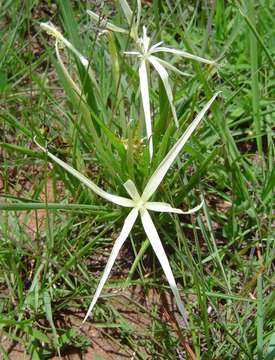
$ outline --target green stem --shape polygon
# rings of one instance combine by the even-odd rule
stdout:
[[[129,272],[128,276],[126,280],[125,286],[127,287],[128,286],[135,271],[143,256],[150,244],[149,240],[147,238],[142,244],[142,245],[137,255]]]
[[[257,280],[257,358],[258,360],[262,360],[263,358],[263,334],[264,314],[263,301],[262,274],[260,274]]]
[[[252,98],[253,120],[255,125],[256,137],[257,146],[260,157],[262,158],[263,154],[261,132],[260,104],[259,84],[258,73],[258,49],[257,40],[253,32],[250,27],[249,32],[250,51],[251,73],[251,78]],[[248,14],[251,24],[256,30],[255,9],[255,2],[252,0],[247,0],[247,6]]]

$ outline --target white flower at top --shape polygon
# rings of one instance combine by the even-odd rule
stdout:
[[[179,311],[187,324],[187,319],[186,312],[182,301],[166,254],[158,234],[151,217],[149,211],[162,212],[167,212],[181,214],[191,214],[201,209],[202,203],[189,211],[184,212],[180,209],[173,208],[170,204],[162,202],[152,202],[148,200],[153,196],[164,177],[181,150],[201,121],[203,117],[219,93],[216,93],[208,102],[198,114],[194,120],[164,158],[148,181],[141,195],[139,193],[135,185],[132,180],[127,180],[124,186],[130,198],[127,198],[111,194],[103,190],[90,180],[66,163],[55,156],[35,141],[38,146],[54,161],[79,180],[99,196],[113,203],[128,208],[132,209],[126,218],[120,234],[116,240],[101,279],[84,320],[85,321],[88,317],[93,309],[108,277],[115,261],[122,246],[130,233],[139,214],[145,232],[162,267],[175,298]]]
[[[163,83],[171,109],[176,127],[179,127],[176,111],[173,100],[173,95],[166,68],[182,75],[188,75],[178,69],[167,61],[155,56],[158,53],[168,53],[209,64],[213,64],[215,61],[208,60],[179,49],[162,46],[163,42],[161,42],[151,45],[150,39],[147,35],[147,30],[145,26],[143,28],[143,34],[139,39],[138,34],[141,12],[141,5],[140,0],[137,0],[137,17],[134,19],[132,10],[130,8],[126,0],[120,0],[120,3],[129,26],[132,26],[129,30],[119,27],[109,22],[104,23],[107,30],[126,34],[129,34],[136,44],[137,50],[124,52],[125,54],[135,56],[140,60],[139,69],[139,77],[141,94],[144,113],[147,137],[149,144],[149,149],[150,159],[152,159],[153,155],[152,121],[151,116],[149,90],[149,85],[147,69],[148,64],[152,65],[159,75]],[[100,22],[100,16],[89,10],[87,12],[93,20]]]
[[[168,62],[160,58],[155,56],[155,54],[162,52],[170,53],[195,60],[210,64],[214,63],[213,62],[188,53],[184,51],[162,46],[163,42],[160,42],[150,46],[150,39],[147,35],[146,27],[143,27],[143,36],[139,39],[140,51],[129,51],[124,54],[136,56],[140,59],[139,71],[140,87],[143,106],[148,140],[149,140],[149,147],[150,159],[153,155],[152,123],[150,105],[149,90],[147,68],[148,64],[152,65],[159,75],[163,83],[166,93],[172,112],[176,127],[179,126],[173,99],[173,95],[170,83],[169,82],[169,76],[165,68],[172,70],[182,75],[187,75]]]

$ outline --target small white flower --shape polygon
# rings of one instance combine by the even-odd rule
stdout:
[[[136,44],[138,49],[134,51],[128,51],[124,54],[136,56],[140,59],[139,72],[140,88],[144,113],[147,137],[149,144],[149,151],[150,159],[152,159],[153,155],[152,121],[151,116],[147,67],[150,63],[159,75],[163,83],[172,112],[176,127],[179,127],[176,111],[173,102],[173,95],[166,68],[180,74],[189,76],[189,74],[184,73],[168,62],[154,55],[163,52],[169,53],[208,64],[213,64],[214,62],[178,49],[161,46],[164,42],[160,42],[150,46],[150,39],[147,35],[147,31],[146,27],[143,27],[143,33],[142,37],[138,38],[138,31],[141,14],[141,4],[140,0],[137,0],[137,15],[136,20],[133,16],[133,13],[129,5],[126,0],[119,0],[121,6],[129,26],[129,30],[119,27],[109,22],[104,23],[107,30],[125,34],[129,34]],[[100,22],[100,16],[89,10],[87,12],[93,20]]]
[[[136,56],[140,59],[139,72],[140,86],[145,119],[147,133],[147,137],[149,141],[149,147],[150,159],[153,155],[152,123],[151,116],[148,80],[147,68],[148,64],[152,65],[159,75],[163,83],[167,96],[172,112],[176,127],[179,126],[176,112],[173,100],[173,95],[170,83],[169,82],[169,76],[165,68],[172,70],[182,75],[187,75],[168,62],[160,58],[155,56],[155,54],[162,52],[170,53],[187,58],[195,60],[209,64],[213,64],[214,62],[186,52],[181,50],[161,46],[164,42],[160,42],[150,46],[150,39],[147,35],[147,31],[146,27],[143,27],[143,36],[140,38],[138,43],[140,48],[138,51],[129,51],[124,53],[127,55],[131,55]]]
[[[98,299],[121,247],[127,238],[139,214],[140,216],[144,230],[162,267],[175,298],[179,310],[186,322],[186,313],[166,254],[158,234],[151,217],[148,211],[165,212],[184,214],[191,214],[201,209],[202,203],[196,207],[186,212],[172,207],[168,203],[158,202],[150,202],[149,200],[155,192],[184,145],[190,137],[201,121],[203,117],[219,93],[216,93],[207,103],[188,127],[184,133],[174,145],[159,165],[147,183],[141,195],[139,193],[133,181],[129,180],[123,185],[131,198],[126,198],[108,193],[100,188],[93,182],[66,163],[55,156],[35,141],[38,146],[53,160],[67,171],[77,178],[99,196],[115,204],[132,209],[126,218],[120,234],[116,240],[99,284],[84,320],[87,319]]]

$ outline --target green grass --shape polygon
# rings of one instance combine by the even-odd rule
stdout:
[[[7,344],[19,346],[31,359],[47,359],[56,355],[65,356],[70,349],[84,354],[97,340],[87,324],[81,324],[127,211],[100,199],[44,156],[33,143],[34,136],[43,141],[40,130],[43,124],[49,125],[53,147],[60,139],[69,146],[56,153],[110,193],[127,196],[122,184],[130,177],[141,189],[162,159],[205,103],[217,90],[222,90],[222,96],[212,107],[203,124],[187,143],[178,160],[160,186],[154,201],[164,201],[185,210],[197,204],[202,196],[206,203],[201,211],[191,216],[156,214],[153,219],[162,240],[188,312],[190,329],[184,327],[178,314],[167,281],[138,221],[126,243],[88,323],[104,345],[109,342],[114,351],[123,350],[129,359],[174,359],[181,358],[212,359],[272,359],[274,355],[274,264],[274,228],[273,197],[275,178],[274,167],[274,18],[275,5],[272,1],[212,2],[155,1],[143,5],[141,23],[146,25],[155,42],[164,40],[166,44],[209,59],[217,59],[218,66],[207,65],[174,56],[164,58],[192,76],[184,77],[169,71],[180,127],[176,129],[163,85],[151,68],[150,73],[150,93],[154,115],[154,157],[150,164],[138,82],[137,61],[123,55],[124,50],[133,50],[131,38],[122,34],[100,35],[98,24],[92,23],[86,13],[86,6],[73,1],[40,2],[11,0],[2,5],[0,20],[0,258],[0,351],[5,359],[14,358]],[[50,20],[61,28],[63,33],[90,61],[97,85],[92,83],[84,67],[69,51],[59,50],[66,68],[81,90],[81,102],[56,58],[53,39],[40,29],[39,22]],[[128,27],[118,2],[112,5],[106,3],[98,7],[91,3],[88,8],[103,14],[119,26]],[[129,2],[135,10],[136,1]]]

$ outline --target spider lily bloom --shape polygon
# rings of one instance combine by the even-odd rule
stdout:
[[[182,75],[191,76],[188,74],[184,73],[168,62],[154,55],[161,52],[169,53],[208,64],[213,64],[214,62],[178,49],[161,46],[164,42],[160,42],[150,46],[150,39],[147,35],[146,27],[143,27],[143,36],[138,39],[138,29],[140,21],[141,11],[141,4],[139,0],[137,2],[137,16],[135,20],[133,17],[133,13],[126,0],[120,0],[120,4],[123,10],[129,26],[132,26],[129,30],[119,27],[109,22],[105,22],[105,29],[115,32],[129,34],[136,44],[139,50],[135,51],[128,51],[124,53],[127,55],[132,55],[136,56],[140,59],[139,72],[140,88],[144,113],[147,137],[149,144],[149,150],[150,160],[153,156],[153,149],[152,126],[149,93],[149,87],[148,80],[147,67],[150,63],[159,75],[163,83],[167,97],[169,102],[176,127],[179,125],[175,108],[173,101],[173,96],[168,74],[166,68]],[[101,19],[99,15],[89,10],[87,12],[92,19],[100,23]]]
[[[37,145],[54,161],[71,174],[77,178],[85,185],[98,195],[107,200],[115,204],[128,208],[132,208],[125,220],[120,234],[115,242],[103,274],[84,320],[85,321],[90,314],[99,297],[112,268],[119,251],[127,238],[139,214],[145,232],[162,267],[175,298],[178,308],[187,325],[185,308],[180,296],[168,259],[158,234],[151,217],[149,211],[174,213],[181,214],[191,214],[199,210],[203,204],[202,203],[189,211],[185,212],[180,209],[174,208],[168,203],[158,202],[152,202],[148,200],[153,196],[164,177],[181,150],[201,121],[203,117],[219,93],[216,93],[198,114],[194,120],[188,127],[184,133],[174,145],[159,165],[147,183],[141,196],[132,180],[127,180],[124,186],[131,198],[126,198],[108,193],[100,188],[93,182],[72,167],[49,152],[43,147],[36,142]]]
[[[147,67],[150,63],[159,75],[163,83],[167,97],[169,102],[176,127],[179,127],[176,111],[173,102],[173,95],[170,83],[169,82],[169,76],[165,68],[169,69],[183,75],[189,76],[189,74],[184,73],[168,62],[154,55],[161,52],[171,53],[183,57],[209,64],[213,64],[215,62],[188,53],[184,51],[162,46],[163,42],[160,42],[150,46],[150,39],[147,35],[147,31],[146,27],[143,27],[143,36],[138,41],[139,51],[128,51],[124,53],[127,55],[132,55],[137,56],[140,60],[139,71],[140,87],[144,112],[147,133],[147,137],[149,141],[149,148],[150,158],[152,158],[153,152],[152,127],[148,80]]]

